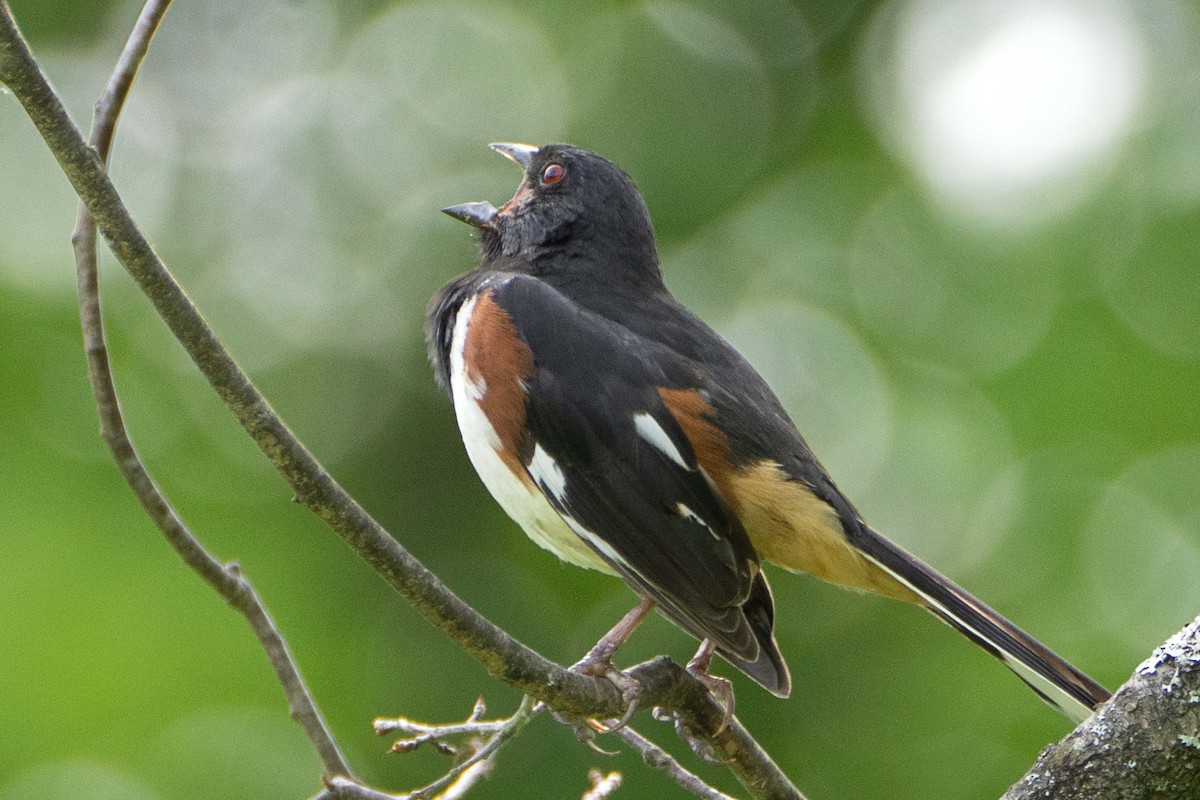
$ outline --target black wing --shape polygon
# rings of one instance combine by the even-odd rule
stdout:
[[[531,477],[571,528],[636,590],[654,599],[668,617],[697,637],[711,639],[723,655],[773,692],[787,692],[787,672],[771,635],[773,611],[769,589],[758,567],[758,558],[742,526],[698,464],[689,441],[657,390],[700,385],[691,363],[665,348],[579,306],[532,276],[514,276],[491,284],[492,299],[506,312],[534,356],[535,370],[527,385],[526,424],[529,434],[521,455]]]

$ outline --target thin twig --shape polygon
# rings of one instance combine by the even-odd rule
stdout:
[[[427,743],[442,743],[445,739],[472,736],[490,735],[504,727],[511,718],[488,720],[480,719],[486,711],[486,706],[481,696],[476,702],[469,717],[461,723],[441,724],[432,724],[406,718],[377,718],[373,723],[373,728],[378,735],[385,735],[399,732],[412,738],[397,740],[392,746],[393,752],[410,752]]]
[[[380,734],[400,730],[417,733],[423,741],[440,741],[441,737],[478,736],[486,733],[490,738],[477,746],[473,753],[437,780],[413,792],[401,795],[388,795],[350,780],[335,778],[327,781],[327,789],[313,800],[458,800],[492,772],[495,754],[517,735],[543,707],[526,695],[518,708],[510,718],[498,720],[477,720],[482,713],[481,702],[476,704],[476,709],[466,722],[447,725],[431,725],[405,719],[377,721],[376,726]],[[398,749],[404,753],[416,748],[408,747]]]
[[[0,0],[0,77],[24,107],[82,201],[86,204],[115,256],[134,279],[235,417],[293,489],[296,498],[318,515],[414,607],[501,680],[567,714],[608,718],[620,717],[625,707],[619,691],[608,681],[574,673],[534,652],[471,608],[420,563],[339,486],[290,431],[230,355],[140,231],[92,150],[87,146],[31,54],[5,0]],[[755,797],[800,799],[799,791],[736,721],[718,735],[722,711],[700,683],[671,662],[657,661],[635,675],[644,685],[643,704],[669,707],[682,715],[690,728],[709,738],[715,751]]]
[[[527,695],[522,700],[516,712],[499,726],[487,741],[469,758],[455,767],[443,777],[412,793],[414,800],[430,798],[448,789],[462,776],[477,766],[490,760],[502,747],[519,733],[538,712],[536,701]],[[471,782],[476,781],[487,773],[478,773]]]
[[[489,759],[474,763],[460,774],[442,793],[436,796],[435,800],[460,800],[481,781],[490,776],[495,763]]]
[[[616,735],[637,752],[648,766],[665,774],[690,793],[705,800],[733,800],[735,799],[710,786],[696,775],[686,769],[672,756],[660,747],[631,728],[627,726],[617,730]]]
[[[326,780],[326,789],[311,799],[314,800],[407,800],[407,796],[386,793],[363,785],[349,778],[335,776]]]
[[[101,431],[119,470],[146,511],[182,559],[209,583],[227,602],[245,616],[266,653],[287,697],[291,713],[312,743],[328,777],[352,774],[321,716],[283,638],[251,585],[234,565],[225,565],[208,552],[183,522],[157,486],[136,451],[124,423],[107,352],[99,292],[95,224],[85,205],[81,202],[73,241],[77,267],[78,300],[90,381],[99,413]],[[141,13],[102,96],[96,105],[90,141],[101,163],[106,165],[120,113],[154,34],[171,0],[148,0]]]
[[[622,785],[622,775],[617,771],[610,772],[606,775],[593,768],[588,775],[593,787],[581,796],[581,800],[606,800]]]

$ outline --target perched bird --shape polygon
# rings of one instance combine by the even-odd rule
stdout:
[[[598,155],[569,145],[492,144],[525,171],[514,197],[498,209],[479,201],[442,210],[480,229],[481,265],[446,284],[430,302],[425,333],[439,384],[449,391],[469,459],[493,497],[536,543],[572,564],[619,576],[643,599],[577,667],[615,679],[635,706],[637,688],[610,664],[613,652],[653,607],[703,643],[688,668],[733,703],[729,684],[707,674],[713,651],[781,698],[790,694],[789,672],[773,636],[774,605],[761,562],[921,606],[1000,659],[1052,706],[1079,722],[1110,696],[1105,689],[973,596],[872,529],[831,480],[766,382],[735,349],[673,297],[663,283],[651,220],[643,200],[627,173]]]

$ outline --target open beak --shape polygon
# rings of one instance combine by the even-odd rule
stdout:
[[[533,158],[538,152],[538,148],[531,145],[520,143],[491,143],[489,147],[505,156],[526,170],[529,168]]]
[[[490,228],[499,211],[488,201],[477,201],[442,208],[442,212],[469,225],[483,229]],[[493,143],[488,146],[527,170],[539,149],[531,145],[520,143]]]
[[[443,213],[468,224],[480,228],[489,228],[498,211],[492,204],[486,201],[464,203],[441,209]]]

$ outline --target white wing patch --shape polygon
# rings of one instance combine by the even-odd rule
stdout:
[[[715,539],[720,540],[721,537],[692,509],[682,502],[676,503],[676,512],[684,519],[700,525],[706,528]]]
[[[676,512],[684,519],[703,525],[705,524],[702,518],[689,507],[681,502],[676,503]]]
[[[527,468],[534,481],[545,491],[552,495],[559,503],[563,503],[566,495],[566,477],[557,463],[540,445],[536,444],[532,458]]]
[[[666,432],[652,415],[646,412],[642,412],[634,415],[633,419],[636,430],[640,437],[684,469],[690,469],[675,444]]]

